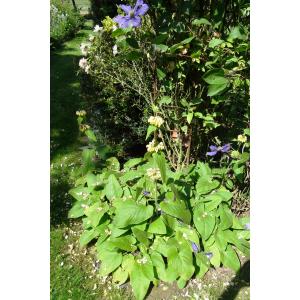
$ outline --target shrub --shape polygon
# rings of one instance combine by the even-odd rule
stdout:
[[[102,20],[105,16],[114,16],[117,10],[115,5],[119,3],[119,1],[113,0],[90,0],[90,7],[91,15],[93,19],[96,24]]]
[[[86,115],[85,110],[77,113],[81,131],[87,136],[91,143],[89,148],[84,149],[83,156],[82,177],[78,178],[76,185],[69,193],[77,200],[68,214],[70,218],[83,217],[84,232],[80,238],[80,243],[83,247],[96,239],[97,257],[101,260],[100,275],[105,276],[111,274],[115,283],[122,284],[129,279],[135,295],[137,299],[144,299],[151,283],[158,286],[160,280],[167,282],[177,281],[178,287],[183,288],[191,277],[202,278],[211,266],[216,267],[223,265],[237,271],[240,267],[239,253],[249,256],[250,243],[249,217],[237,218],[230,209],[233,194],[225,186],[226,182],[218,171],[199,161],[174,172],[162,152],[152,153],[148,152],[144,157],[130,159],[123,166],[115,156],[105,160],[106,151],[97,147],[97,140],[93,132],[85,122]]]
[[[51,0],[50,7],[50,39],[51,47],[56,47],[60,45],[65,41],[71,38],[83,24],[83,17],[81,17],[79,13],[74,10],[72,6],[69,2],[63,2],[59,0]]]

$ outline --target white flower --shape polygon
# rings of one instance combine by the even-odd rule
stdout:
[[[82,54],[86,56],[88,53],[89,47],[90,49],[90,44],[86,44],[82,43],[80,46],[80,47]]]
[[[89,35],[89,41],[92,42],[94,41],[95,37],[94,35]]]
[[[156,144],[155,140],[152,140],[147,146],[146,144],[147,151],[150,152],[158,152],[159,150],[163,150],[164,148],[164,146],[162,142],[161,142],[158,144]]]
[[[157,180],[161,178],[160,170],[157,168],[150,168],[145,172],[147,172],[147,176],[148,176],[153,180]]]
[[[112,49],[113,49],[113,54],[114,56],[118,53],[117,46],[118,45],[114,45]]]
[[[93,31],[96,32],[102,32],[103,31],[103,27],[101,27],[98,25],[95,26]]]
[[[89,67],[88,62],[86,58],[81,58],[79,62],[79,64],[80,68],[84,70],[88,75],[90,67],[90,65]]]
[[[148,123],[157,127],[160,127],[164,122],[164,120],[159,116],[150,116],[148,120]]]

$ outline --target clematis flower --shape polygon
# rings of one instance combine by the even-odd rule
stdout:
[[[131,26],[134,27],[140,27],[141,23],[141,19],[140,16],[143,16],[148,11],[149,7],[148,5],[143,2],[143,0],[137,0],[136,4],[135,5],[133,9],[130,5],[124,5],[122,4],[118,6],[128,15],[122,16],[124,15],[119,15],[114,18],[113,20],[118,24],[120,28],[126,28]]]
[[[209,146],[209,147],[211,151],[206,153],[206,155],[211,156],[215,156],[218,152],[227,153],[230,149],[230,144],[226,144],[223,146],[218,147],[214,145]]]

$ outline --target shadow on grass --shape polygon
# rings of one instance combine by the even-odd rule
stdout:
[[[249,287],[250,285],[250,260],[249,260],[244,263],[231,282],[229,286],[218,299],[221,300],[230,300],[235,299],[240,289],[244,287]]]

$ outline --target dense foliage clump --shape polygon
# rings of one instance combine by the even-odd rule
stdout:
[[[69,214],[71,218],[83,217],[84,233],[80,239],[83,246],[95,239],[101,265],[100,272],[103,276],[112,274],[114,282],[121,284],[129,279],[137,299],[143,299],[151,283],[156,285],[160,280],[168,282],[176,281],[181,289],[193,275],[201,278],[210,268],[222,265],[237,271],[240,267],[239,254],[249,255],[249,218],[242,215],[249,210],[249,152],[250,144],[249,109],[249,1],[149,1],[137,0],[128,4],[120,3],[115,18],[105,17],[100,24],[95,26],[93,35],[81,47],[83,58],[79,61],[83,92],[90,105],[86,111],[77,112],[80,129],[91,143],[83,151],[82,175],[69,193],[77,200]],[[142,145],[142,153],[124,163],[109,154],[108,146],[117,146],[127,149],[133,146]]]
[[[83,19],[78,12],[74,10],[73,6],[68,2],[64,2],[57,0],[51,0],[50,7],[50,39],[51,47],[56,47],[60,45],[64,42],[72,37],[78,30],[83,24]]]

